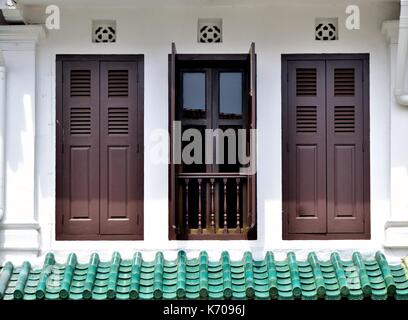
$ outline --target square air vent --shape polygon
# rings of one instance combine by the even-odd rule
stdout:
[[[222,42],[222,19],[199,19],[198,22],[198,42],[201,43],[218,43]]]
[[[114,20],[94,20],[93,22],[92,35],[92,41],[95,43],[112,43],[116,42],[116,21]]]
[[[316,18],[315,23],[315,40],[324,41],[338,40],[338,18]]]

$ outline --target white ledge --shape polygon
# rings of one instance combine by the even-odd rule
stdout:
[[[35,44],[41,39],[45,38],[46,34],[45,29],[42,25],[2,25],[0,28],[0,43],[17,43],[21,42],[25,43],[29,42]]]

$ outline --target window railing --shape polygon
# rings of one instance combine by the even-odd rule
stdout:
[[[253,220],[248,216],[247,189],[248,176],[236,173],[183,173],[177,175],[177,193],[176,198],[177,218],[176,222],[177,226],[177,232],[182,238],[189,239],[245,239],[249,228],[248,223]]]

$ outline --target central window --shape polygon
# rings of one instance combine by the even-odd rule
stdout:
[[[170,167],[170,239],[246,239],[255,237],[255,200],[254,196],[255,174],[247,174],[245,170],[250,164],[248,155],[255,151],[250,142],[251,129],[255,129],[255,90],[250,89],[255,84],[251,77],[252,71],[250,55],[182,55],[172,54],[170,62],[170,109],[171,119],[170,128],[172,136],[172,155],[179,150],[180,163],[173,158]]]

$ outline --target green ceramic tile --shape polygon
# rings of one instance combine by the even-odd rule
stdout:
[[[179,289],[184,299],[201,299],[200,290],[207,299],[223,299],[227,297],[234,299],[248,299],[247,294],[256,299],[271,299],[271,288],[276,288],[275,298],[292,301],[295,288],[297,291],[297,297],[306,300],[314,300],[318,298],[317,289],[319,289],[319,297],[329,300],[337,300],[341,298],[340,287],[348,299],[363,299],[362,282],[366,294],[374,300],[385,300],[389,294],[400,300],[408,298],[408,279],[401,265],[388,265],[382,253],[376,253],[375,259],[363,260],[361,254],[355,253],[352,260],[342,262],[339,256],[333,255],[338,260],[319,261],[314,253],[310,253],[307,260],[297,261],[293,254],[289,254],[287,260],[275,261],[271,252],[264,260],[253,260],[248,252],[241,260],[231,261],[225,252],[218,261],[208,261],[208,255],[202,252],[199,259],[186,259],[184,254],[179,253],[177,260],[165,260],[161,254],[160,266],[156,260],[144,261],[139,254],[128,260],[121,260],[117,252],[113,259],[106,261],[93,260],[93,272],[88,263],[78,264],[75,254],[69,256],[69,264],[55,262],[53,255],[48,255],[44,263],[44,268],[52,265],[50,274],[44,269],[26,269],[26,274],[21,278],[22,267],[9,265],[9,273],[0,278],[0,297],[5,300],[15,299],[14,294],[17,285],[24,300],[37,300],[36,292],[45,292],[45,299],[59,299],[63,288],[69,292],[68,299],[83,299],[84,289],[91,290],[91,298],[97,300],[107,299],[108,289],[113,291],[117,300],[129,300],[131,291],[133,297],[141,299],[154,299],[153,293],[160,293],[157,297],[164,299],[177,299],[176,291]],[[1,290],[3,281],[7,282]]]

